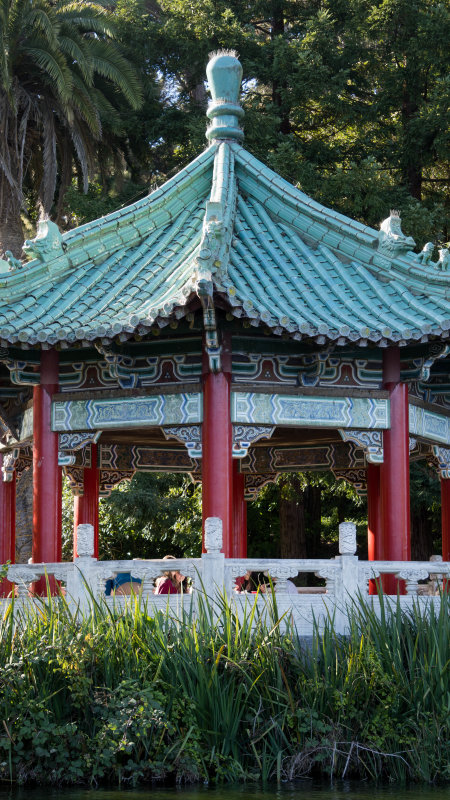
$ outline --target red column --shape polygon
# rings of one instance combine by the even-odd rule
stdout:
[[[0,477],[0,566],[9,561],[14,564],[15,558],[15,521],[16,499],[16,474],[14,471],[12,480],[8,482],[4,482]],[[12,586],[10,582],[5,579],[0,581],[0,597],[7,597],[11,590]],[[2,464],[2,457],[0,454],[0,471]]]
[[[205,520],[212,516],[221,518],[223,523],[223,551],[226,557],[231,557],[232,547],[232,431],[230,411],[231,356],[229,343],[224,339],[222,347],[222,361],[223,371],[218,373],[210,373],[206,353],[203,362],[203,415],[202,438],[202,503],[203,533]]]
[[[32,558],[34,563],[61,561],[61,470],[58,466],[58,434],[51,430],[51,404],[52,396],[58,389],[58,353],[53,349],[41,353],[41,375],[40,384],[34,387],[33,400],[33,532]],[[41,580],[35,586],[35,592],[46,593],[45,581]]]
[[[99,522],[98,510],[99,494],[99,471],[97,465],[97,446],[95,443],[91,445],[91,467],[84,469],[83,496],[74,496],[74,525],[73,548],[75,559],[77,552],[77,528],[79,524],[91,524],[94,528],[94,557],[98,559],[98,544]]]
[[[441,515],[442,537],[442,553],[443,561],[450,561],[450,478],[441,478]]]
[[[407,385],[400,382],[400,351],[398,347],[390,347],[383,353],[383,382],[390,395],[390,429],[383,432],[384,461],[381,470],[381,487],[383,515],[383,534],[384,560],[410,560],[410,513],[409,490],[409,426],[408,393]],[[384,592],[395,595],[398,588],[401,594],[405,592],[404,583],[386,575],[383,580]]]
[[[376,464],[368,464],[367,471],[367,502],[368,524],[368,561],[381,560],[383,556],[382,527],[381,508],[380,479],[380,465]],[[373,595],[377,593],[376,581],[371,579],[369,582],[369,594]]]
[[[247,558],[247,505],[244,498],[245,484],[245,476],[239,472],[239,459],[233,459],[233,490],[232,494],[233,498],[232,537],[232,557],[237,558]]]

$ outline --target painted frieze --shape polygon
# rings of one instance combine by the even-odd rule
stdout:
[[[389,427],[389,403],[387,399],[380,398],[299,396],[250,392],[231,392],[231,415],[233,423],[269,424],[304,427],[385,429]]]
[[[202,419],[202,395],[198,393],[181,393],[175,394],[86,400],[56,401],[52,403],[52,430],[57,431],[74,431],[81,430],[125,428],[161,425],[194,424],[200,423]]]
[[[170,448],[135,445],[131,446],[108,444],[100,444],[98,450],[99,468],[107,470],[136,470],[152,472],[168,471],[173,472],[189,472],[197,470],[198,466],[197,460],[190,457],[185,447],[174,447]]]
[[[91,358],[82,362],[60,363],[60,391],[73,393],[79,391],[128,388],[152,386],[156,384],[169,385],[181,383],[198,383],[201,377],[201,357],[187,354],[168,356],[138,356],[132,357],[112,350],[110,346],[104,346],[104,357],[97,360]],[[190,347],[188,340],[185,346]]]
[[[415,405],[409,404],[409,432],[413,437],[418,436],[440,444],[450,445],[450,416],[446,416]]]
[[[259,385],[278,383],[294,386],[301,385],[306,387],[329,386],[344,386],[361,387],[377,389],[381,388],[382,376],[381,360],[375,360],[359,358],[341,358],[327,352],[319,352],[308,355],[266,355],[237,353],[233,354],[232,377],[234,383],[255,383]]]

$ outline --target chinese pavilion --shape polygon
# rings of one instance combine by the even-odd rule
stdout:
[[[207,149],[181,172],[143,200],[62,235],[53,222],[40,221],[36,238],[24,244],[25,261],[0,259],[0,424],[3,479],[0,484],[0,563],[14,558],[15,478],[29,468],[33,475],[33,562],[57,562],[61,556],[61,471],[67,473],[75,498],[75,523],[90,522],[98,532],[98,497],[138,470],[187,472],[203,484],[203,517],[222,518],[226,556],[246,556],[246,502],[281,471],[329,470],[368,494],[369,559],[409,560],[410,554],[409,459],[424,459],[439,470],[442,484],[442,535],[444,560],[450,560],[450,280],[448,251],[442,249],[434,262],[432,243],[416,255],[413,240],[402,233],[399,215],[393,211],[377,231],[322,206],[288,183],[244,149],[239,100],[241,65],[233,52],[221,52],[211,57],[207,70],[212,99],[208,109]]]

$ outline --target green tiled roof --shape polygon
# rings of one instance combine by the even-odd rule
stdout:
[[[447,271],[448,253],[442,250],[440,262],[432,264],[427,253],[417,255],[410,251],[414,243],[401,234],[399,218],[393,213],[378,232],[320,205],[273,172],[244,149],[234,88],[227,96],[215,96],[208,113],[213,122],[207,133],[212,145],[199,157],[149,197],[105,217],[61,235],[53,223],[41,223],[37,238],[24,247],[35,258],[21,266],[14,260],[0,262],[0,343],[70,343],[142,334],[159,322],[186,314],[187,303],[206,286],[226,299],[233,314],[292,337],[339,344],[425,341],[430,337],[447,338],[450,327],[450,275]],[[234,56],[219,54],[214,63],[233,70],[234,87],[239,84]]]

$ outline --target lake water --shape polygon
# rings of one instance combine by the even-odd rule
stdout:
[[[312,781],[306,780],[290,784],[274,785],[264,788],[243,784],[239,786],[212,788],[207,787],[162,789],[157,787],[136,790],[130,789],[117,790],[97,789],[71,789],[15,788],[8,790],[4,785],[0,790],[0,800],[223,800],[450,800],[450,786],[445,788],[416,787],[406,788],[384,787],[375,787],[360,783],[340,782],[331,787],[316,784]]]

